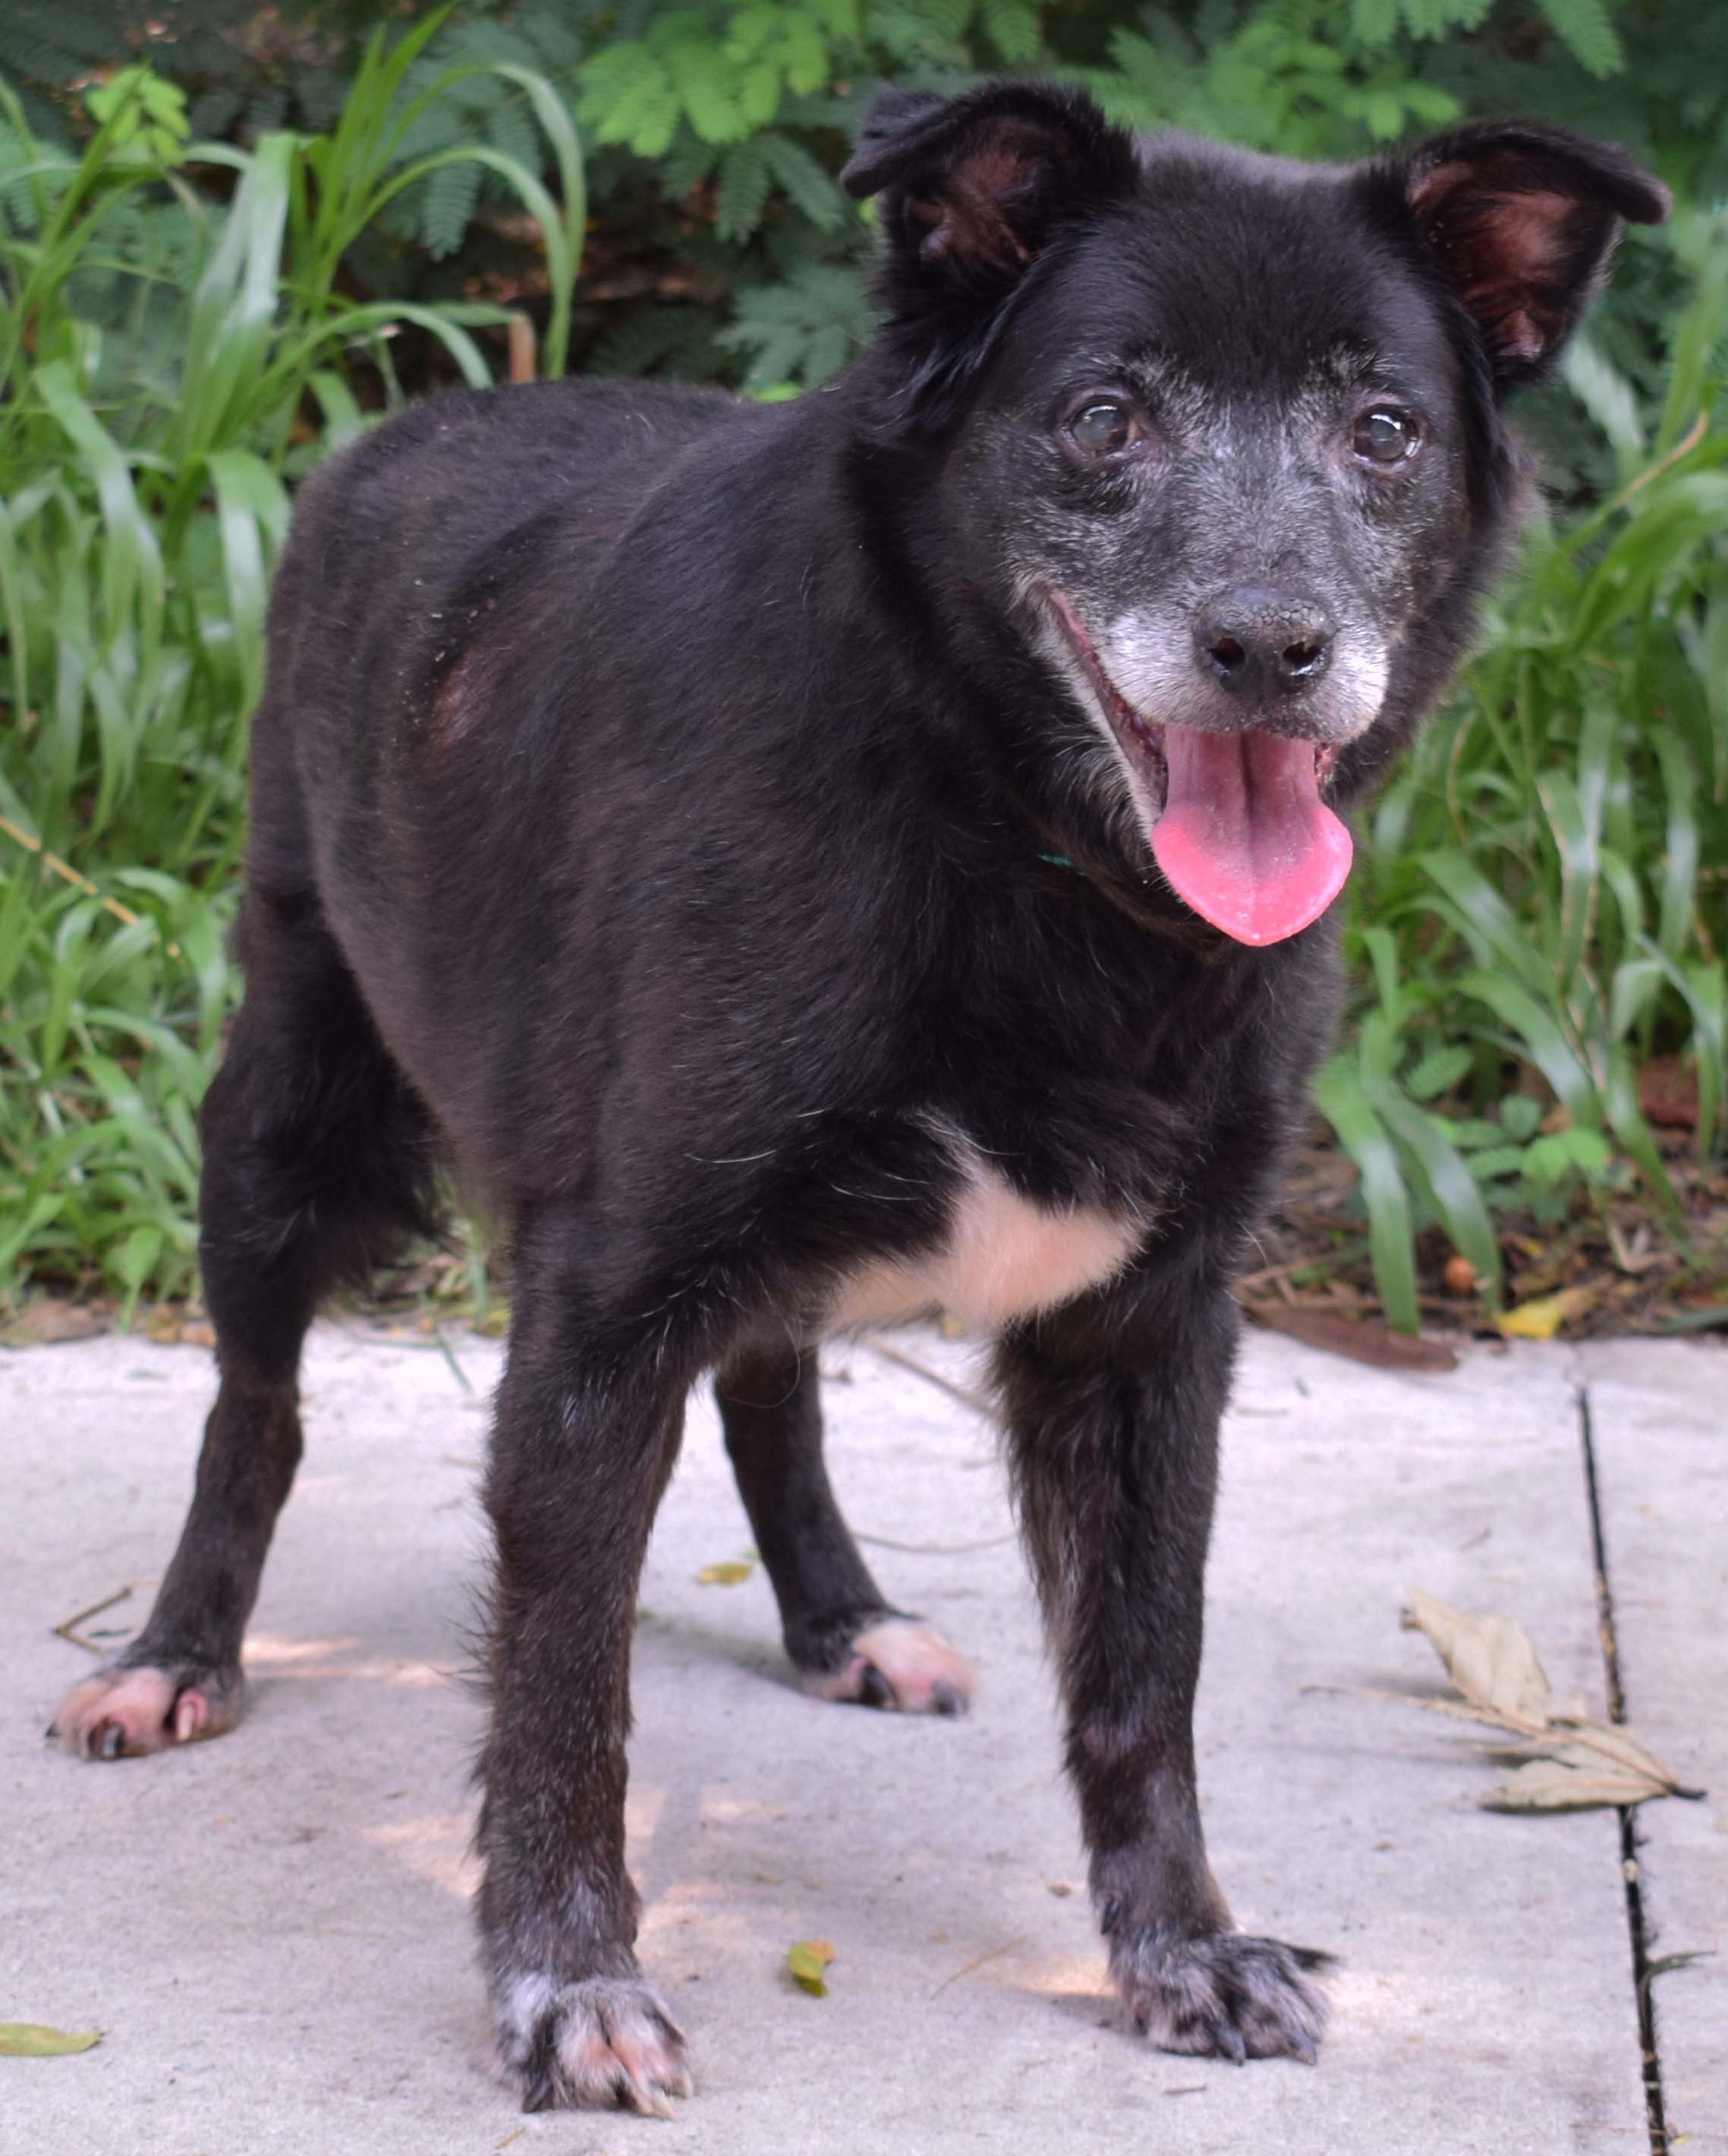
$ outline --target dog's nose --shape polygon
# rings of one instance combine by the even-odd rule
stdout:
[[[1336,624],[1320,602],[1300,593],[1275,589],[1239,588],[1219,594],[1201,613],[1195,629],[1197,651],[1202,670],[1230,693],[1249,700],[1300,695],[1318,682],[1327,669]]]

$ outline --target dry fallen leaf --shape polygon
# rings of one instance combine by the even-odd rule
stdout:
[[[755,1568],[751,1560],[713,1562],[702,1567],[696,1575],[698,1584],[736,1586],[748,1579]]]
[[[1351,1319],[1335,1313],[1268,1302],[1246,1305],[1250,1319],[1313,1348],[1379,1368],[1447,1373],[1457,1368],[1457,1353],[1443,1342],[1397,1332],[1378,1319]]]
[[[0,1345],[14,1348],[69,1342],[89,1337],[108,1332],[112,1320],[108,1314],[63,1298],[44,1296],[28,1303],[14,1320],[0,1331]]]
[[[1548,1681],[1528,1637],[1514,1620],[1499,1613],[1465,1614],[1415,1589],[1406,1620],[1424,1633],[1442,1658],[1462,1700],[1418,1700],[1428,1710],[1476,1721],[1524,1738],[1520,1745],[1493,1748],[1500,1756],[1519,1762],[1514,1772],[1481,1797],[1485,1808],[1505,1811],[1556,1811],[1635,1804],[1660,1796],[1696,1797],[1703,1793],[1683,1788],[1669,1769],[1627,1729],[1587,1718],[1577,1701],[1556,1712]]]
[[[1439,1655],[1456,1688],[1469,1702],[1511,1727],[1538,1733],[1547,1727],[1552,1707],[1551,1688],[1527,1636],[1512,1620],[1495,1613],[1474,1614],[1460,1612],[1420,1590],[1413,1590],[1408,1601],[1412,1617]]]
[[[787,1958],[787,1969],[801,1988],[813,1997],[827,1996],[825,1970],[835,1958],[835,1951],[828,1941],[818,1938],[796,1942],[789,1950]]]
[[[60,2056],[90,2051],[100,2039],[103,2031],[97,2030],[69,2033],[49,2026],[21,2022],[0,2023],[0,2056]]]
[[[1505,1811],[1555,1811],[1634,1804],[1671,1792],[1668,1783],[1602,1763],[1590,1747],[1566,1745],[1521,1766],[1479,1799],[1486,1809]]]
[[[1566,1288],[1550,1295],[1533,1299],[1496,1317],[1498,1330],[1505,1337],[1543,1341],[1552,1339],[1564,1323],[1585,1313],[1600,1299],[1601,1289],[1592,1285]]]

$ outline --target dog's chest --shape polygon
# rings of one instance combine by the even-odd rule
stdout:
[[[940,1307],[974,1331],[993,1332],[1014,1320],[1056,1307],[1110,1279],[1130,1263],[1143,1238],[1141,1222],[1088,1207],[1049,1208],[1018,1194],[988,1164],[970,1160],[941,1245],[917,1256],[869,1259],[843,1280],[827,1319],[833,1331],[900,1322]]]

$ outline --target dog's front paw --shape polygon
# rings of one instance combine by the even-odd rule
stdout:
[[[520,1977],[509,1986],[497,2012],[500,2061],[520,2092],[523,2110],[619,2107],[666,2118],[674,2116],[669,2099],[693,2093],[683,2036],[655,1988],[639,1978],[593,1978],[563,1984],[546,1974]]]
[[[1153,1926],[1112,1944],[1112,1969],[1131,2023],[1160,2048],[1178,2053],[1219,2055],[1240,2063],[1249,2058],[1290,2056],[1313,2064],[1326,2016],[1326,2004],[1309,1976],[1331,1965],[1325,1953],[1239,1933],[1216,1931],[1184,1938]]]
[[[238,1719],[243,1686],[238,1668],[221,1670],[202,1664],[174,1663],[110,1668],[76,1685],[63,1699],[48,1733],[84,1758],[109,1759],[136,1756],[227,1732]]]

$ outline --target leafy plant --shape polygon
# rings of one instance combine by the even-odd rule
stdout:
[[[1631,1163],[1672,1221],[1679,1212],[1661,1150],[1639,1105],[1637,1068],[1659,1050],[1684,1049],[1696,1075],[1696,1152],[1706,1159],[1728,1133],[1728,435],[1706,424],[1718,392],[1713,362],[1728,321],[1728,224],[1679,234],[1699,272],[1697,295],[1674,327],[1673,367],[1647,462],[1599,511],[1562,533],[1542,536],[1451,709],[1428,733],[1375,812],[1356,893],[1351,939],[1367,989],[1354,1043],[1326,1066],[1315,1098],[1361,1170],[1381,1296],[1395,1324],[1416,1325],[1415,1231],[1435,1220],[1493,1295],[1500,1278],[1491,1219],[1497,1199],[1534,1202],[1539,1219],[1571,1188],[1601,1186],[1618,1156]],[[1647,447],[1633,400],[1618,395],[1628,465]],[[1431,1105],[1441,1096],[1462,1103],[1451,1115]]]
[[[140,68],[115,77],[92,97],[95,131],[78,157],[38,140],[18,97],[0,84],[0,844],[14,855],[0,896],[0,1267],[100,1277],[125,1296],[186,1287],[192,1276],[197,1104],[211,1071],[232,988],[223,945],[239,844],[247,718],[261,683],[267,577],[288,522],[287,477],[364,426],[356,370],[390,393],[389,340],[407,322],[440,341],[467,381],[490,379],[471,329],[502,318],[499,308],[354,299],[340,282],[347,251],[403,189],[468,160],[502,178],[538,223],[556,283],[544,346],[547,366],[561,366],[582,218],[580,162],[570,116],[546,82],[510,66],[565,178],[561,208],[531,168],[487,144],[456,145],[403,164],[397,151],[418,116],[476,64],[408,83],[438,17],[387,49],[381,33],[368,43],[337,124],[327,136],[264,135],[252,151],[190,142],[182,93]],[[190,172],[214,163],[233,173],[231,199],[218,210],[187,183]]]
[[[231,987],[221,943],[239,834],[245,708],[260,675],[263,596],[295,476],[403,393],[447,375],[483,380],[502,301],[535,313],[543,368],[681,374],[782,394],[831,375],[868,333],[870,225],[834,183],[864,102],[885,79],[951,90],[1002,67],[1084,80],[1129,124],[1192,127],[1282,154],[1352,156],[1471,112],[1531,110],[1628,142],[1696,203],[1728,194],[1728,11],[1664,0],[470,0],[382,44],[404,11],[382,0],[10,1],[1,14],[0,284],[0,849],[18,869],[0,888],[0,1260],[138,1292],[190,1280],[196,1101],[208,1075]],[[1421,1238],[1441,1233],[1495,1297],[1508,1214],[1551,1220],[1609,1200],[1633,1173],[1667,1206],[1673,1178],[1638,1103],[1640,1068],[1679,1055],[1695,1087],[1698,1148],[1722,1147],[1728,840],[1728,470],[1714,410],[1728,269],[1719,226],[1696,218],[1629,243],[1564,382],[1525,404],[1563,523],[1537,538],[1458,696],[1378,805],[1363,839],[1349,934],[1356,1021],[1318,1096],[1359,1167],[1381,1293],[1396,1322],[1416,1322]],[[581,110],[592,157],[579,160],[570,107]]]

